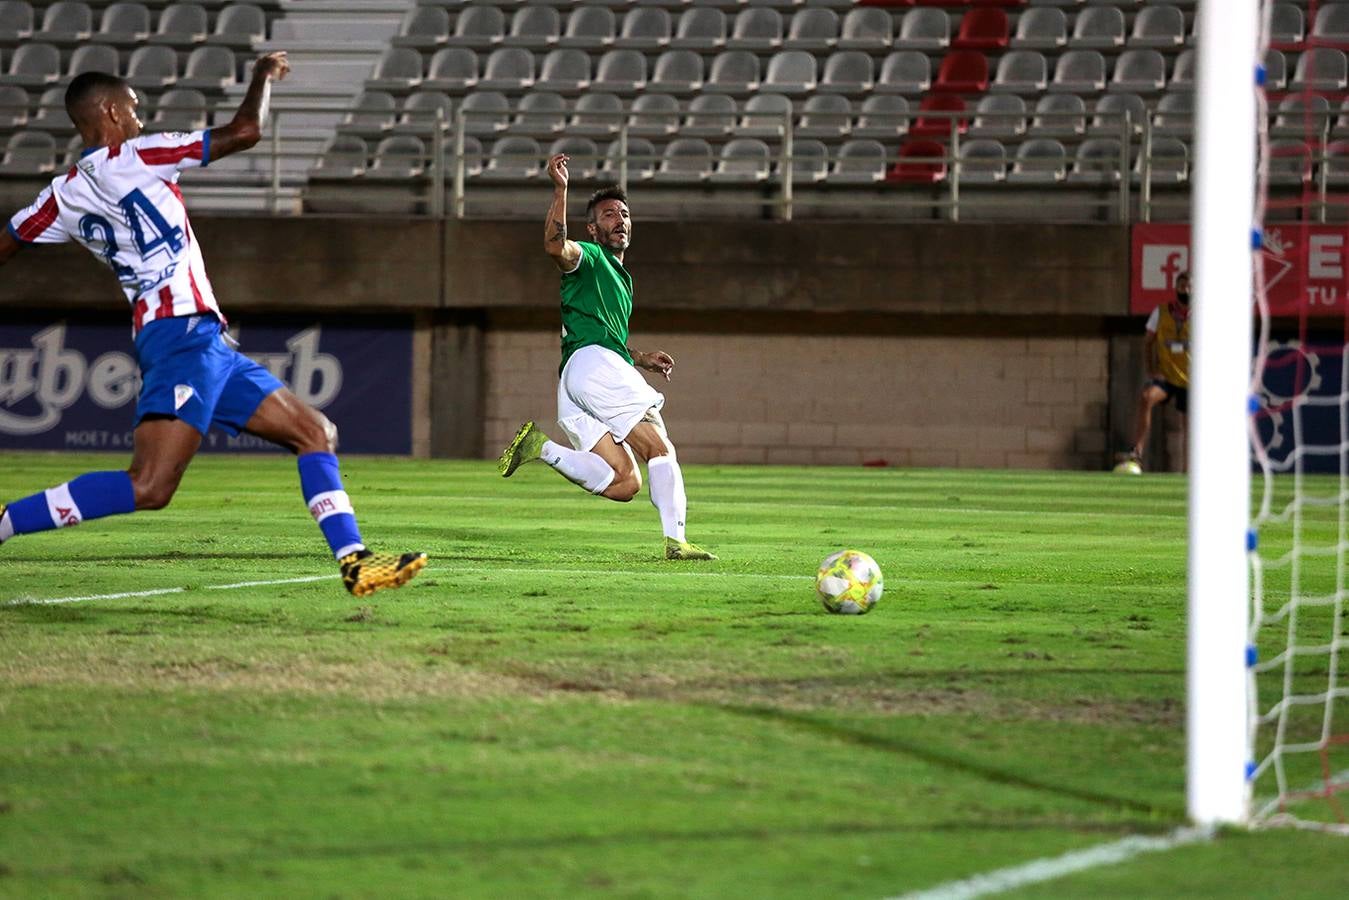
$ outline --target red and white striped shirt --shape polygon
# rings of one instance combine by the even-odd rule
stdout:
[[[7,228],[18,241],[29,243],[59,243],[75,239],[113,269],[133,309],[133,330],[138,333],[144,324],[157,318],[209,314],[224,322],[205,268],[203,257],[191,229],[177,180],[182,169],[208,165],[210,145],[209,130],[190,133],[159,133],[140,136],[122,144],[88,150],[68,172],[55,178],[38,196],[32,205],[12,216]]]

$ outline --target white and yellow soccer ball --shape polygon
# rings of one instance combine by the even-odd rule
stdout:
[[[1113,469],[1114,474],[1129,475],[1142,475],[1142,469],[1141,464],[1135,459],[1129,458],[1118,463]]]
[[[883,582],[881,570],[873,558],[867,554],[856,550],[848,549],[831,554],[820,565],[816,578],[817,593],[825,609],[831,613],[850,615],[864,614],[871,610],[883,594]]]

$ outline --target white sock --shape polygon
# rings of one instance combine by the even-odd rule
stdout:
[[[674,454],[652,457],[648,462],[649,491],[652,503],[659,513],[665,536],[683,542],[685,538],[685,522],[687,502],[682,473]]]
[[[14,529],[7,509],[0,517],[0,544],[14,536]]]
[[[599,455],[588,451],[579,451],[564,447],[550,440],[544,443],[540,458],[548,465],[560,473],[569,480],[594,494],[601,494],[613,481],[616,474],[610,465]]]

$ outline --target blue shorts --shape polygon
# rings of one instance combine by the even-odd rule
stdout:
[[[1165,393],[1166,397],[1163,403],[1168,402],[1174,399],[1177,411],[1183,414],[1188,414],[1188,388],[1176,385],[1164,379],[1159,378],[1151,380],[1150,384],[1159,388]]]
[[[136,410],[136,425],[148,416],[166,416],[180,419],[205,435],[213,425],[232,435],[239,433],[266,397],[284,385],[266,369],[232,348],[223,337],[219,321],[210,316],[183,316],[151,321],[136,337],[135,348],[143,382]]]

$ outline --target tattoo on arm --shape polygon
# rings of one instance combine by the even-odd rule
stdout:
[[[551,237],[551,241],[559,243],[565,243],[567,239],[567,228],[564,220],[554,219],[552,220],[553,232]]]

